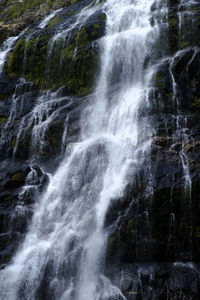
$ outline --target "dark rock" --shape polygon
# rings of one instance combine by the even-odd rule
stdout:
[[[43,191],[49,180],[47,175],[43,173],[37,165],[30,166],[26,163],[22,163],[9,161],[5,161],[0,164],[0,239],[0,267],[2,267],[9,262],[13,254],[16,250],[23,238],[32,215],[32,207],[37,191],[37,195]],[[22,188],[26,186],[26,190]]]

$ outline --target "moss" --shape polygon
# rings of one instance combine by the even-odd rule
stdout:
[[[75,32],[76,37],[75,38],[76,42],[79,47],[82,46],[80,47],[87,45],[89,41],[88,33],[86,31],[85,27],[82,27],[80,30]]]
[[[169,18],[169,24],[174,27],[176,27],[178,24],[178,18],[176,17],[171,17],[173,18]]]
[[[16,44],[15,48],[14,48],[13,52],[10,53],[9,57],[8,62],[5,66],[5,72],[9,74],[9,76],[14,77],[14,76],[18,76],[21,74],[22,70],[22,63],[24,55],[25,43],[25,41],[23,40],[19,40]]]
[[[91,50],[93,49],[88,50],[86,53],[78,52],[74,60],[71,64],[72,68],[69,68],[67,78],[68,78],[67,85],[69,89],[72,94],[83,95],[88,93],[92,90],[93,86],[93,80],[96,68],[97,62],[97,55]]]
[[[24,181],[25,177],[23,173],[21,172],[17,172],[11,176],[11,180],[16,181],[21,181],[19,182]]]
[[[200,98],[198,97],[194,97],[193,101],[192,102],[192,106],[196,106],[194,107],[199,106],[200,106]]]
[[[5,189],[5,187],[4,186],[0,186],[0,192],[4,191]]]
[[[6,202],[14,200],[13,199],[11,195],[7,195],[2,197],[1,198],[2,203],[4,200]]]
[[[72,5],[75,4],[81,0],[70,0],[70,2]]]
[[[1,94],[0,95],[0,100],[4,100],[9,98],[9,97],[13,95],[13,92],[9,92],[11,93]]]
[[[10,32],[8,28],[4,27],[1,27],[0,25],[0,44],[4,44],[2,43],[10,36]]]
[[[133,220],[134,222],[133,218],[130,218],[127,224],[126,228],[129,233],[132,229],[133,227]]]
[[[190,44],[190,42],[188,41],[184,41],[180,43],[180,48],[183,49],[189,46]]]
[[[3,13],[3,14],[6,18],[11,20],[23,16],[28,10],[35,9],[41,5],[42,5],[46,4],[49,10],[53,8],[53,6],[57,7],[61,7],[63,6],[73,4],[69,2],[65,3],[67,2],[64,0],[31,0],[33,1],[27,0],[22,0],[22,2],[17,2],[17,3],[11,0],[9,0],[7,3],[7,8]]]
[[[179,24],[178,15],[175,15],[173,12],[173,5],[174,4],[169,4],[170,6],[172,5],[172,11],[170,8],[169,11],[168,19],[169,29],[169,47],[172,52],[176,51],[178,50],[179,34]]]
[[[158,71],[155,75],[153,79],[154,85],[159,88],[164,88],[165,86],[165,74],[160,71]]]
[[[51,134],[48,135],[48,141],[52,148],[56,148],[59,144],[57,136],[56,136],[51,133]]]
[[[6,117],[0,117],[0,123],[6,123],[7,119]]]
[[[157,71],[156,78],[157,81],[164,79],[165,78],[165,74],[163,72],[159,71],[158,73]]]
[[[101,13],[99,16],[100,21],[101,20],[104,20],[105,22],[106,18],[106,14],[105,13]]]
[[[63,54],[63,58],[66,59],[72,59],[74,52],[75,48],[76,47],[72,44],[68,46],[64,49]]]
[[[196,229],[195,236],[199,241],[200,239],[200,226],[197,226]]]
[[[13,149],[15,148],[16,144],[16,137],[12,137],[11,141],[11,145]]]
[[[38,86],[42,87],[44,82],[44,75],[46,64],[46,54],[47,50],[48,36],[42,36],[37,39],[33,39],[29,40],[24,43],[24,54],[22,58],[21,56],[21,65],[24,66],[20,69],[17,69],[16,75],[25,77],[27,80],[35,82]],[[9,57],[9,62],[8,66],[12,66],[12,62]],[[15,49],[13,53],[15,54],[18,51]],[[6,71],[10,74],[10,68]],[[14,69],[14,67],[11,68],[12,69]]]
[[[23,13],[24,12],[23,9],[23,5],[20,3],[16,3],[10,7],[6,10],[4,14],[8,17],[13,18],[13,19],[16,18],[20,17]]]
[[[46,143],[47,148],[44,147],[43,150],[41,147],[39,150],[40,152],[50,151],[52,155],[53,154],[56,154],[60,148],[62,143],[62,136],[63,128],[63,124],[62,120],[58,120],[53,122],[52,122],[47,129],[45,137]],[[45,154],[39,153],[42,155],[44,155]]]
[[[54,1],[53,0],[49,0],[47,3],[49,9],[51,9],[53,5]]]
[[[75,11],[69,11],[68,13],[67,11],[67,16],[71,17],[72,16],[77,14],[77,12]]]
[[[54,43],[51,53],[51,58],[49,59],[47,55],[47,50],[50,34],[41,36],[37,39],[23,40],[19,40],[9,57],[7,63],[4,68],[5,72],[10,76],[24,77],[29,81],[33,81],[41,89],[51,88],[52,89],[56,89],[61,86],[67,86],[70,94],[75,95],[82,96],[92,91],[96,72],[98,67],[98,55],[92,47],[90,43],[88,34],[85,27],[83,27],[78,31],[77,29],[74,33],[74,37],[71,42],[71,43],[66,46],[65,41],[61,38]],[[61,19],[55,18],[49,26],[53,26]]]
[[[108,242],[111,246],[112,245],[116,244],[117,240],[117,233],[114,234],[110,236],[109,235]]]
[[[95,74],[97,69],[98,61],[98,57],[97,53],[93,50],[91,46],[88,47],[89,43],[89,39],[88,34],[85,27],[82,27],[78,32],[77,29],[74,33],[75,37],[73,42],[66,47],[63,41],[57,41],[53,48],[52,53],[50,71],[50,86],[56,88],[60,85],[66,85],[69,91],[72,95],[76,95],[80,96],[84,95],[88,93],[92,90],[94,81]]]
[[[63,18],[55,17],[56,18],[52,18],[52,19],[49,23],[47,28],[49,29],[56,25],[56,24],[62,20],[63,20]]]
[[[97,23],[92,26],[96,29],[99,29],[100,28],[100,24]]]

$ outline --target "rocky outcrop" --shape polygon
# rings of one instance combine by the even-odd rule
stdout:
[[[92,90],[95,79],[95,75],[98,68],[98,49],[95,41],[104,34],[105,17],[100,8],[90,17],[88,18],[86,23],[80,27],[76,25],[77,13],[86,5],[88,1],[82,3],[73,5],[60,11],[52,18],[47,26],[43,29],[38,28],[38,23],[34,24],[28,28],[28,31],[21,35],[8,59],[4,69],[5,73],[12,78],[23,77],[27,80],[33,82],[41,89],[46,89],[48,88],[55,89],[66,85],[69,93],[73,95],[80,95],[88,94]],[[68,31],[67,26],[71,26],[72,29]],[[62,31],[66,27],[66,32]]]
[[[68,6],[75,3],[81,0],[56,0],[58,1],[50,0],[39,0],[33,1],[21,0],[23,1],[17,0],[2,0],[0,7],[0,31],[1,35],[0,42],[1,43],[10,36],[15,36],[19,34],[24,29],[37,21],[41,20],[45,16],[49,14],[51,10],[55,10],[65,6]]]

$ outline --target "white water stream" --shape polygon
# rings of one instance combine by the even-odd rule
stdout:
[[[0,73],[2,72],[4,64],[8,54],[11,50],[15,43],[18,38],[19,37],[11,37],[7,39],[4,43],[1,50],[1,47],[0,50]]]
[[[69,300],[97,300],[126,299],[121,293],[103,274],[104,255],[107,237],[104,223],[111,200],[121,197],[127,184],[134,180],[134,175],[142,165],[148,152],[148,148],[151,142],[151,129],[148,123],[148,87],[151,77],[151,70],[144,72],[144,60],[151,55],[151,46],[156,36],[156,28],[150,25],[151,7],[155,0],[109,0],[104,5],[104,10],[107,16],[106,36],[102,40],[101,70],[97,83],[95,95],[82,115],[81,126],[82,132],[78,143],[74,145],[70,155],[66,155],[56,173],[51,178],[45,194],[35,203],[34,214],[25,239],[9,266],[0,272],[0,299],[12,300],[23,299],[30,300],[43,298],[38,292],[39,288],[45,290],[50,299]]]
[[[60,9],[53,11],[43,20],[39,23],[38,27],[42,29],[43,29],[48,25],[51,20],[51,19],[55,17],[57,13],[61,11],[61,9]]]

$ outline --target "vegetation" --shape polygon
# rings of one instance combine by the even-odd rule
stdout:
[[[94,24],[92,32],[87,32],[87,28],[83,27],[74,31],[73,38],[67,43],[61,38],[52,43],[50,52],[48,52],[48,44],[52,34],[48,32],[43,35],[36,38],[27,40],[23,39],[19,40],[9,57],[8,61],[5,67],[5,72],[11,77],[24,77],[29,81],[33,81],[40,89],[44,89],[48,88],[55,89],[61,86],[67,86],[70,94],[81,96],[87,94],[92,90],[98,66],[98,54],[93,48],[91,42],[99,37],[101,28],[99,24]],[[49,24],[47,30],[51,29],[54,26],[61,20],[61,18],[55,17]]]
[[[7,3],[7,10],[5,10],[4,15],[8,18],[17,18],[21,16],[29,10],[37,7],[43,4],[47,5],[48,9],[52,9],[54,5],[61,7],[62,6],[66,5],[66,2],[65,0],[56,0],[58,1],[52,0],[32,0],[34,1],[26,0],[22,0],[22,2],[19,2],[15,0],[9,0]],[[69,2],[68,2],[70,5],[73,0]]]

